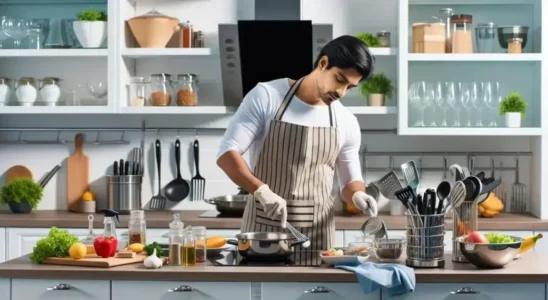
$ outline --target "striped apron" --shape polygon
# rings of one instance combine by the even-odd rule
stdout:
[[[310,239],[311,245],[306,250],[299,245],[295,247],[295,253],[292,259],[296,265],[318,265],[322,262],[319,257],[320,250],[326,250],[332,248],[334,244],[335,229],[332,191],[334,176],[335,165],[340,149],[337,129],[333,124],[333,114],[331,105],[329,109],[330,127],[309,127],[281,121],[283,115],[303,80],[303,77],[290,88],[271,123],[253,172],[256,177],[269,186],[272,191],[287,201],[288,222]],[[242,232],[284,232],[278,221],[274,221],[267,217],[262,206],[258,200],[252,198],[247,202],[242,223]]]

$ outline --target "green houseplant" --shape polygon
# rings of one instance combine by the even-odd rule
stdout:
[[[392,81],[386,77],[385,73],[374,73],[371,77],[360,85],[360,91],[363,97],[367,97],[369,106],[385,106],[385,98],[389,98],[393,96],[394,88]]]
[[[499,114],[505,116],[505,122],[507,127],[521,127],[521,117],[526,115],[527,103],[521,96],[518,92],[512,92],[504,98],[500,104],[499,109]]]
[[[4,203],[9,205],[10,209],[13,213],[28,213],[37,207],[43,196],[43,189],[39,184],[28,178],[18,178],[4,185],[0,191],[0,203]]]
[[[107,37],[107,16],[106,12],[96,10],[92,8],[79,12],[77,16],[78,20],[73,22],[73,28],[76,36],[83,48],[100,48]]]
[[[372,48],[380,46],[379,41],[377,37],[370,33],[360,33],[355,36],[367,45],[367,46]]]

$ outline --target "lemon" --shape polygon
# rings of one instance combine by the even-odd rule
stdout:
[[[143,252],[144,248],[144,245],[139,243],[135,243],[130,245],[129,245],[127,249],[136,253],[140,253]]]
[[[80,259],[86,256],[87,252],[87,249],[85,245],[81,243],[75,243],[70,247],[69,252],[70,257],[74,259]]]
[[[82,200],[85,201],[94,201],[95,199],[95,197],[93,193],[89,191],[86,191],[82,196]]]

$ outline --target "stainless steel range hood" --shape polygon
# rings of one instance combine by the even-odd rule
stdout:
[[[287,74],[282,75],[289,77],[296,74],[302,74],[304,69],[311,72],[313,62],[324,45],[333,38],[332,24],[313,24],[309,21],[301,20],[301,0],[255,0],[255,21],[240,21],[236,24],[219,24],[219,39],[224,105],[234,107],[239,106],[250,87],[261,81],[271,80],[273,76],[281,74],[279,68],[287,68]],[[260,28],[267,28],[267,32],[277,31],[276,36],[287,36],[287,40],[280,40],[276,43],[260,41],[255,41],[247,33],[253,31],[253,27]],[[285,47],[294,47],[295,53],[308,58],[304,61],[300,60],[290,60],[294,56],[280,50],[280,56],[274,55],[279,60],[269,64],[269,60],[281,45]],[[296,32],[303,32],[303,37],[308,37],[307,41],[297,43],[298,39],[288,37]],[[254,72],[253,68],[261,68],[269,70],[277,67],[270,76],[264,72]],[[265,52],[264,63],[257,63],[256,55],[260,55]],[[248,53],[256,53],[253,58]],[[288,59],[280,62],[280,57]],[[299,71],[291,70],[298,67]],[[293,40],[293,44],[288,42]],[[246,53],[242,58],[242,53]]]

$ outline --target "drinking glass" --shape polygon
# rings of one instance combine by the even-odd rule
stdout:
[[[497,121],[499,121],[501,117],[498,113],[498,109],[503,99],[503,93],[499,82],[495,82],[493,83],[492,84],[492,102],[493,106],[489,106],[492,108],[493,112],[493,118],[494,122],[493,126],[495,127],[499,126]]]
[[[483,103],[482,95],[481,97],[482,91],[480,89],[480,85],[483,85],[476,82],[472,82],[470,86],[470,102],[472,107],[475,108],[478,117],[475,126],[479,127],[483,127],[482,118],[482,108],[484,101]],[[471,111],[469,111],[469,117],[471,120]]]
[[[28,34],[28,26],[26,21],[22,19],[8,19],[5,24],[5,34],[14,39],[14,44],[15,48],[20,48],[20,44],[22,39],[26,37]]]
[[[441,83],[443,82],[437,82],[435,86],[434,97],[434,99],[435,103],[442,113],[441,118],[441,122],[440,126],[443,127],[447,127],[447,122],[446,118],[448,108],[446,103],[445,98],[447,94],[444,90],[447,86]]]
[[[426,83],[425,86],[425,95],[422,101],[425,112],[429,107],[432,112],[432,115],[428,114],[430,121],[428,126],[435,127],[436,125],[434,116],[435,114],[435,109],[434,105],[435,101],[435,92],[434,85],[431,83]],[[423,122],[425,117],[423,112]]]
[[[459,85],[459,99],[461,107],[467,112],[467,120],[465,126],[466,127],[470,127],[471,125],[468,107],[469,106],[470,98],[470,88],[468,83],[460,82]],[[459,121],[460,124],[460,108],[457,109]]]
[[[489,113],[490,122],[487,126],[494,127],[496,123],[496,111],[498,107],[498,102],[496,101],[496,97],[493,96],[493,84],[490,82],[484,82],[482,83],[483,87],[482,99],[485,106],[488,110],[492,112],[492,113],[493,114]]]
[[[417,125],[422,127],[425,126],[424,119],[424,107],[427,90],[426,89],[426,82],[422,81],[417,83],[417,85],[415,95],[415,101],[417,109],[419,112],[419,121],[418,119],[419,125]]]
[[[459,110],[457,101],[456,86],[454,82],[447,82],[445,83],[446,89],[446,102],[448,107],[456,110],[457,114],[456,113],[457,117],[455,118],[452,126],[455,127],[459,127],[460,125],[460,120],[458,116],[458,110]]]
[[[5,33],[6,27],[7,17],[3,16],[0,16],[0,50],[2,47],[2,43],[10,37]]]

